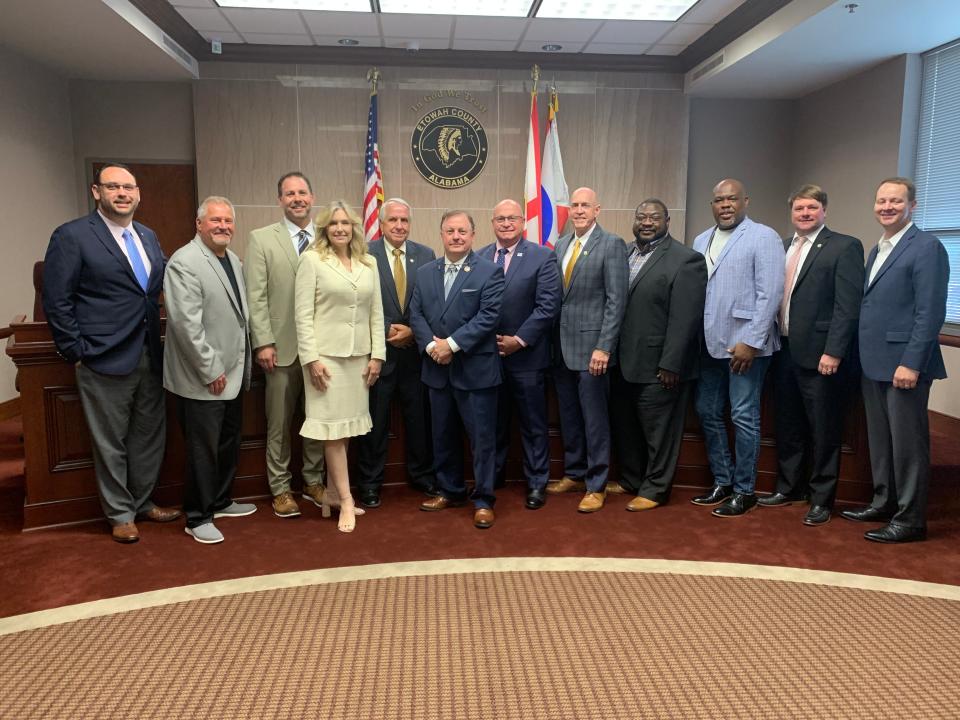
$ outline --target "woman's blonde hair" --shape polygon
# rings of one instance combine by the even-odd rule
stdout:
[[[334,214],[338,210],[342,210],[352,225],[352,236],[348,248],[349,256],[368,266],[371,264],[368,253],[360,218],[344,200],[335,200],[318,212],[314,220],[316,239],[312,249],[319,253],[320,257],[325,259],[333,253],[327,233],[327,227],[330,223]]]

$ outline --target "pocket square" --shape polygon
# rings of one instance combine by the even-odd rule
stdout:
[[[471,293],[476,292],[479,290],[475,288],[472,289],[462,289],[462,291],[461,292],[465,294],[467,293]]]

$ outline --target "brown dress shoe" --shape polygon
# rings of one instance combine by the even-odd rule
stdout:
[[[272,506],[274,514],[279,517],[284,518],[295,517],[300,516],[300,509],[293,497],[291,492],[287,491],[275,496],[272,500]]]
[[[492,509],[486,508],[477,508],[474,514],[474,524],[477,529],[489,529],[494,523],[495,519],[495,515]]]
[[[167,508],[158,506],[154,506],[151,510],[141,516],[144,519],[156,522],[163,523],[170,522],[179,518],[182,516],[182,511],[175,508]]]
[[[589,492],[585,494],[578,507],[578,511],[582,513],[590,513],[598,511],[603,508],[606,491],[603,492]]]
[[[309,485],[305,484],[302,490],[302,495],[303,499],[310,501],[318,507],[322,507],[325,490],[324,484],[318,483],[313,485]]]
[[[114,541],[124,544],[129,544],[138,542],[139,538],[139,533],[137,527],[133,522],[116,524],[112,528],[112,537]]]
[[[637,496],[626,505],[626,510],[633,512],[648,510],[658,507],[660,503],[648,499],[641,496]]]
[[[606,490],[607,494],[626,494],[627,492],[618,482],[609,481],[606,485]]]
[[[550,494],[561,494],[574,491],[581,492],[585,491],[585,481],[575,480],[565,475],[561,480],[547,482],[546,492]]]
[[[457,501],[449,499],[443,496],[438,496],[427,499],[420,504],[420,510],[425,511],[438,511],[453,507],[458,507],[464,505],[465,501],[461,500]]]

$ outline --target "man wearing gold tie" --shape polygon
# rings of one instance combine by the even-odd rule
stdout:
[[[386,200],[381,209],[380,222],[383,239],[369,243],[369,252],[376,258],[380,279],[387,348],[387,355],[379,380],[370,390],[370,411],[373,424],[371,432],[361,437],[358,458],[358,501],[364,507],[373,508],[380,506],[387,452],[391,401],[396,396],[399,401],[403,416],[406,442],[406,460],[411,486],[431,496],[437,495],[426,412],[425,389],[420,379],[421,361],[409,323],[409,306],[415,286],[417,271],[420,266],[435,259],[434,250],[409,239],[411,212],[410,205],[399,197]]]
[[[628,284],[628,265],[624,239],[602,229],[596,221],[601,209],[596,194],[591,188],[582,187],[572,193],[570,216],[574,232],[559,238],[555,250],[563,285],[563,300],[554,335],[554,379],[557,393],[564,448],[564,477],[548,485],[547,492],[554,494],[583,489],[585,494],[578,507],[579,512],[594,512],[603,508],[610,460],[609,387],[608,369],[616,357],[615,351],[625,308]]]

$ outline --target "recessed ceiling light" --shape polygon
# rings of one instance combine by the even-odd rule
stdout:
[[[339,45],[346,46],[356,46],[360,44],[358,40],[350,38],[342,38],[337,41]]]
[[[348,11],[359,12],[371,12],[370,0],[215,0],[220,7],[233,8],[288,10]]]
[[[380,0],[380,9],[382,13],[423,14],[432,14],[465,16],[523,17],[527,16],[532,0]]]
[[[696,0],[544,0],[535,14],[539,18],[558,18],[581,19],[675,21],[698,1]]]
[[[562,45],[556,44],[544,44],[541,49],[547,52],[556,52],[562,50]]]

